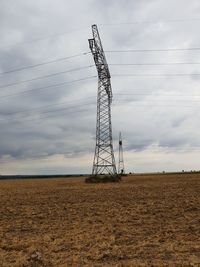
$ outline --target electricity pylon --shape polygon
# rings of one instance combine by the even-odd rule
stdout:
[[[122,140],[122,136],[120,131],[119,136],[119,157],[118,170],[118,174],[125,174],[124,162],[123,155],[123,151]]]
[[[92,173],[93,175],[104,174],[108,174],[112,175],[117,173],[114,155],[112,139],[111,113],[112,92],[110,79],[111,79],[110,73],[101,42],[97,26],[96,25],[92,25],[93,38],[88,40],[90,49],[92,53],[94,59],[98,74],[98,84],[97,107],[97,112],[96,135],[96,142]]]

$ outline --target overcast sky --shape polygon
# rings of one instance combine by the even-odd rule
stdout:
[[[84,53],[89,52],[88,38],[92,38],[91,25],[97,23],[107,59],[110,68],[113,94],[112,117],[113,136],[116,162],[118,162],[118,134],[122,132],[126,172],[171,171],[200,169],[199,157],[200,153],[200,74],[200,54],[200,50],[178,50],[170,51],[170,49],[195,48],[200,48],[200,0],[101,0],[59,0],[55,1],[45,0],[32,1],[28,0],[0,0],[0,155],[0,174],[91,173],[95,145],[96,113],[97,75],[92,56]],[[9,71],[65,57],[72,57],[47,64],[12,72]],[[123,52],[108,52],[116,50],[132,50],[154,50],[158,51]],[[42,76],[56,74],[46,78],[34,79]],[[159,51],[158,50],[169,49],[168,51]],[[128,74],[136,76],[124,76]]]

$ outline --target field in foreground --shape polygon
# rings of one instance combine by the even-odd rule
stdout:
[[[18,180],[0,181],[0,267],[11,267],[20,266],[29,267],[44,266],[48,267],[85,266],[158,266],[200,266],[200,174],[179,174],[165,175],[136,175],[125,177],[121,183],[113,184],[84,184],[84,178]]]

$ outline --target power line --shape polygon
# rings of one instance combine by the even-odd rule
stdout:
[[[76,54],[71,56],[63,57],[52,60],[47,61],[31,65],[20,67],[2,72],[0,72],[0,75],[2,75],[20,71],[37,67],[54,63],[61,61],[65,61],[69,59],[86,55],[90,54],[92,52],[84,52],[82,53]],[[104,51],[109,53],[134,52],[146,52],[173,51],[179,51],[196,50],[200,50],[200,48],[179,48],[175,49],[143,49],[125,50],[110,50]],[[126,64],[108,64],[111,65],[162,65],[181,64],[200,64],[198,61],[197,63],[191,62],[185,63],[144,63]]]
[[[200,18],[191,18],[185,19],[186,18],[182,19],[167,19],[159,21],[160,20],[141,20],[129,22],[125,22],[109,23],[102,23],[97,25],[102,26],[115,26],[126,25],[143,24],[166,23],[166,22],[171,23],[176,23],[189,22],[193,22],[200,21]]]
[[[69,104],[79,101],[81,101],[87,99],[94,98],[94,96],[91,96],[91,97],[76,99],[76,100],[59,103],[52,104],[44,106],[31,109],[27,110],[24,110],[12,113],[6,114],[9,115],[15,115],[19,113],[29,113],[30,111],[37,110],[35,111],[39,110],[54,106]],[[132,96],[130,95],[137,96],[154,96],[169,97],[173,97],[173,98],[177,96],[180,97],[180,96],[183,97],[193,96],[194,97],[200,97],[200,95],[185,95],[181,94],[177,95],[167,95],[159,94],[137,93],[119,93],[114,95],[121,96]],[[187,100],[173,99],[173,101],[184,102],[191,102],[198,103],[200,100]],[[120,101],[126,101],[126,99],[120,99]],[[168,100],[158,100],[161,101],[170,101]],[[128,101],[130,101],[133,99],[129,98]],[[116,99],[114,98],[114,100],[118,100]],[[147,99],[146,101],[148,101]],[[134,99],[133,100],[134,102]]]
[[[25,120],[23,119],[23,122],[26,121],[29,121],[31,116],[38,115],[40,116],[41,115],[49,113],[53,113],[50,116],[40,117],[32,119],[30,120],[39,120],[50,117],[54,117],[54,114],[55,116],[57,112],[60,112],[76,108],[82,106],[87,106],[95,104],[93,100],[92,102],[80,103],[71,107],[68,106],[66,107],[50,110],[48,110],[48,109],[41,112],[38,112],[36,113],[32,111],[39,111],[46,108],[54,106],[65,105],[71,103],[69,102],[58,103],[42,107],[32,109],[28,110],[25,110],[14,113],[7,114],[5,118],[0,119],[0,121],[4,122],[13,121],[20,121],[18,120],[25,117],[22,115],[24,115],[27,116],[27,112],[28,114],[29,112],[29,117],[26,117],[26,119]],[[138,103],[144,103],[144,101],[137,101],[137,103],[134,102],[135,105],[131,105],[131,107],[165,107],[188,108],[193,108],[198,107],[200,106],[178,105],[170,105],[164,104],[159,105],[145,104],[139,104],[138,106]],[[128,103],[132,102],[131,99],[125,99],[123,100],[118,100],[118,102],[124,102]],[[19,114],[23,116],[21,116],[16,118],[11,117],[9,117],[13,115],[17,115]],[[116,108],[116,99],[114,99],[114,105]],[[93,97],[88,97],[87,99],[91,98],[95,98]],[[78,109],[77,112],[79,112]]]
[[[33,109],[24,110],[5,114],[7,119],[7,116],[18,115],[16,114],[21,114],[26,113],[24,114],[31,113],[33,112],[31,111],[38,111],[49,108],[49,107],[65,105],[68,104],[68,105],[76,103],[78,101],[82,101],[87,99],[91,99],[95,97],[93,96],[90,97],[77,99],[75,100],[64,102],[52,104],[40,107],[32,108]],[[173,99],[173,101],[180,102],[192,102],[196,103],[200,102],[200,100],[187,100]],[[143,94],[125,93],[118,94],[120,93],[114,95],[130,96],[131,95],[148,95],[153,96],[151,95],[153,94]],[[118,101],[127,102],[133,101],[135,100],[130,98],[128,99],[121,99]],[[176,96],[180,96],[184,97],[184,95],[163,95],[168,97],[169,96],[173,97]],[[138,102],[142,102],[146,101],[149,102],[149,100],[139,100],[141,101],[137,101],[138,104]],[[170,101],[168,100],[160,100],[159,98],[159,101]],[[114,98],[114,102],[115,101],[119,99]],[[159,96],[164,96],[160,94]],[[158,100],[154,100],[155,102]],[[155,96],[155,94],[153,95],[154,96]],[[192,96],[191,94],[190,96]],[[52,111],[54,111],[53,109]],[[185,96],[186,98],[186,95]],[[152,103],[152,100],[151,101]]]
[[[81,53],[70,56],[58,58],[56,59],[43,62],[31,65],[20,67],[13,69],[2,72],[0,72],[0,75],[2,75],[6,74],[20,71],[28,69],[35,68],[41,66],[50,64],[55,63],[61,61],[65,61],[72,58],[79,57],[81,56],[90,54],[90,52],[83,52],[85,53]]]
[[[150,104],[145,104],[141,105],[140,103],[139,105],[135,104],[137,105],[132,105],[131,108],[136,108],[140,107],[138,108],[149,107],[168,107],[183,108],[200,108],[200,106],[195,106],[193,105],[194,106],[178,105],[180,106],[174,105],[166,105],[168,104],[162,105],[164,104],[160,105]],[[131,101],[126,101],[128,100],[124,101],[125,102],[133,102]],[[115,105],[116,107],[116,104]],[[127,107],[127,104],[126,105]]]
[[[85,69],[94,67],[96,65],[88,65],[88,66],[77,68],[67,70],[55,73],[54,73],[47,75],[37,77],[30,79],[17,82],[13,83],[7,84],[0,86],[0,88],[8,87],[13,86],[19,84],[20,84],[37,80],[45,78],[47,78],[63,74],[70,72],[73,72]],[[118,66],[125,65],[166,65],[183,64],[200,64],[200,63],[148,63],[135,63],[131,64],[127,63],[128,64],[108,64],[111,65],[120,65]],[[200,75],[200,74],[175,74],[172,76],[191,75]],[[131,75],[126,75],[129,76]],[[168,75],[167,73],[166,75]]]
[[[175,99],[133,99],[135,98],[131,99],[129,96],[129,98],[121,99],[116,99],[115,97],[114,101],[117,102],[124,102],[133,103],[137,105],[139,103],[145,104],[145,103],[149,104],[150,103],[165,102],[163,103],[169,102],[173,104],[176,104],[177,107],[184,107],[184,105],[177,105],[177,103],[182,103],[187,102],[196,103],[196,104],[200,103],[200,99],[198,100],[191,100]],[[191,107],[199,107],[194,105]],[[162,103],[161,105],[163,105]],[[176,103],[173,103],[174,102]],[[171,107],[171,104],[170,105]]]
[[[157,66],[168,65],[200,65],[200,62],[171,62],[167,63],[112,63],[108,65],[111,66],[154,66],[155,64],[155,66],[159,65]]]
[[[90,54],[92,52],[83,52],[85,53],[81,53],[70,56],[58,58],[56,59],[43,62],[31,65],[20,67],[2,72],[0,72],[0,75],[2,75],[20,71],[37,67],[54,63],[61,61],[65,61],[72,58],[79,57],[81,56]],[[145,52],[168,51],[172,51],[195,50],[200,50],[200,48],[190,48],[186,49],[149,49],[124,50],[109,50],[104,52],[108,52],[113,53],[124,52]],[[200,62],[194,63],[196,62],[184,62],[182,63],[146,63],[122,64],[108,64],[111,65],[163,65],[182,64],[200,64]]]
[[[64,102],[52,104],[44,106],[34,108],[26,110],[16,111],[11,113],[7,113],[6,116],[6,120],[8,116],[23,114],[32,113],[32,111],[38,111],[42,110],[50,108],[49,107],[65,105],[68,104],[68,105],[73,104],[73,108],[76,107],[74,104],[75,103],[89,99],[93,99],[96,97],[94,96],[89,96],[91,97],[82,98]],[[196,103],[200,102],[200,100],[184,100],[180,99],[166,100],[167,99],[162,100],[158,99],[159,100],[151,100],[151,102],[163,101],[167,101],[186,102],[192,102]],[[145,101],[148,102],[150,101],[148,100],[141,100],[133,101],[135,100],[130,98],[126,99],[118,99],[114,98],[114,103],[115,101],[124,102],[130,102],[134,101],[134,103],[142,102],[143,104]],[[118,95],[126,95],[147,95],[145,94],[115,94]],[[45,111],[38,113],[41,114],[46,113],[46,111]],[[56,110],[52,110],[48,111],[47,109],[47,112],[52,112]],[[92,105],[93,103],[93,102],[91,103]],[[89,104],[91,104],[90,103],[86,103]],[[82,105],[81,103],[80,105]]]
[[[59,110],[55,110],[52,114],[53,110],[45,112],[44,113],[52,113],[51,115],[43,116],[44,117],[32,118],[27,118],[21,122],[32,121],[30,122],[39,121],[45,119],[54,117],[60,115],[57,113],[62,112],[64,112],[63,116],[65,113],[66,115],[70,113],[80,113],[84,111],[88,111],[89,109],[89,108],[73,111],[68,112],[69,108],[68,107],[60,109]],[[137,105],[133,106],[130,106],[136,108],[153,107],[170,107],[174,108],[175,106],[177,109],[177,106],[178,105]],[[179,107],[184,108],[194,108],[194,106],[185,106],[181,105],[182,106],[178,106]],[[14,121],[19,122],[19,118],[10,118],[11,121]],[[81,106],[88,106],[90,104],[94,104],[92,103],[84,103],[86,104],[81,104]],[[39,115],[43,114],[43,113],[39,114]],[[115,104],[114,106],[116,106]],[[66,112],[67,110],[67,114]],[[6,120],[5,122],[7,122]]]
[[[83,29],[77,28],[79,29],[74,29],[64,32],[56,34],[53,34],[42,37],[37,38],[30,40],[26,40],[15,44],[12,46],[20,46],[26,44],[24,45],[31,43],[33,43],[46,40],[49,39],[51,39],[65,35],[70,33],[82,31],[84,29],[86,29],[86,27],[81,28]],[[0,48],[2,48],[1,46]]]
[[[57,113],[62,112],[62,115],[68,115],[70,113],[81,113],[89,110],[89,108],[86,108],[78,110],[72,111],[68,111],[68,108],[64,108],[61,110],[59,110],[54,113],[50,115],[44,116],[37,118],[31,119],[31,123],[33,120],[37,120],[35,121],[51,118],[59,115],[56,113],[59,112]],[[88,106],[88,103],[84,104],[81,105],[83,106]],[[51,112],[47,112],[45,113],[49,113]]]
[[[194,48],[174,48],[158,49],[135,49],[119,50],[105,50],[105,52],[110,53],[127,53],[134,52],[132,53],[139,52],[157,52],[174,51],[199,51],[200,49],[200,47],[196,47]]]
[[[20,114],[26,113],[24,114],[31,113],[33,112],[31,111],[38,111],[49,108],[49,107],[58,106],[64,105],[68,104],[68,105],[76,103],[80,101],[86,100],[89,99],[94,99],[94,96],[92,96],[90,97],[82,98],[70,101],[67,101],[59,103],[52,104],[40,107],[38,107],[26,110],[17,111],[17,112],[8,113],[7,112],[6,117],[9,116]],[[52,111],[54,111],[53,109]]]
[[[102,27],[127,25],[142,24],[147,24],[166,23],[177,23],[192,22],[196,22],[200,20],[200,18],[191,18],[185,19],[168,19],[160,21],[158,20],[141,20],[129,22],[113,23],[103,23],[97,24]],[[80,28],[74,29],[60,33],[57,33],[49,35],[43,37],[39,37],[31,40],[29,40],[12,45],[14,46],[19,46],[21,45],[43,41],[48,39],[52,39],[69,34],[74,32],[78,32],[83,30],[84,29],[89,28],[87,27],[86,26],[81,29]]]
[[[139,95],[144,96],[161,96],[172,97],[176,96],[181,97],[192,97],[190,96],[195,97],[200,97],[200,95],[193,95],[177,94],[168,94],[154,93],[150,94],[152,93],[115,93],[115,95],[123,95],[121,96],[126,95],[134,95],[139,96],[137,95],[141,96]]]
[[[200,73],[193,73],[189,74],[183,73],[177,73],[173,74],[112,74],[113,77],[145,77],[143,76],[148,77],[169,77],[184,76],[182,77],[187,76],[199,76],[200,74]]]
[[[0,97],[1,98],[6,98],[16,96],[23,94],[28,94],[30,92],[40,90],[57,87],[59,86],[61,87],[69,83],[73,83],[75,82],[82,81],[90,79],[96,78],[96,76],[90,76],[92,77],[87,77],[83,79],[76,80],[69,82],[68,81],[61,83],[51,85],[43,87],[30,89],[28,90],[21,91],[16,93],[9,94],[1,96]],[[200,95],[196,95],[190,94],[191,95],[175,94],[170,94],[172,95],[166,94],[168,95],[164,94],[164,95],[160,93],[152,93],[147,92],[143,93],[115,93],[115,95],[141,95],[148,96],[146,95],[153,96],[161,96],[172,97],[176,96],[181,97],[189,97],[191,96],[196,97],[200,97]],[[132,90],[136,90],[135,88],[133,89],[129,89]],[[139,88],[138,90],[140,91]]]
[[[54,117],[59,115],[60,117],[60,114],[58,113],[62,112],[62,115],[66,115],[76,113],[81,113],[85,111],[88,111],[89,109],[90,108],[86,108],[73,111],[74,110],[70,111],[69,112],[69,108],[67,107],[57,110],[52,114],[44,116],[40,117],[42,116],[35,118],[31,118],[31,115],[30,117],[25,119],[25,121],[23,118],[23,121],[19,121],[20,118],[11,119],[13,118],[11,118],[7,121],[18,122],[16,123],[21,122],[26,122],[31,121],[31,123],[43,120],[42,122],[44,122],[44,119],[46,119]],[[88,106],[88,103],[84,104],[78,106]],[[49,112],[44,112],[46,115],[46,113],[50,113],[53,111],[47,111]],[[5,121],[4,121],[2,120],[3,124],[5,122],[6,124],[7,120]],[[42,113],[38,115],[43,115]],[[20,126],[18,123],[17,126]]]
[[[70,101],[59,103],[57,103],[40,107],[34,108],[28,110],[24,110],[6,114],[6,120],[8,116],[13,116],[20,114],[24,115],[23,114],[27,115],[27,113],[31,113],[29,114],[32,115],[32,113],[35,115],[32,111],[38,111],[54,106],[59,106],[68,104],[73,104],[73,106],[74,107],[66,107],[69,108],[75,108],[79,106],[93,104],[94,102],[80,103],[78,105],[74,105],[77,101],[80,101],[88,99],[93,99],[96,97],[92,96],[90,97],[85,98],[74,100],[75,101]],[[146,101],[146,102],[150,102],[148,100],[143,101],[145,100],[135,102],[135,101],[129,98],[130,99],[123,99],[117,100],[119,99],[114,99],[114,103],[115,101],[124,102],[130,102],[134,101],[134,103],[142,102],[143,103]],[[46,113],[58,111],[62,110],[63,108],[55,110],[56,109],[54,109],[41,112],[37,113],[40,115]],[[199,101],[187,100],[180,100],[177,102],[200,102],[200,99]],[[182,105],[180,106],[175,106],[178,107],[186,107]],[[157,102],[155,99],[153,102]],[[164,101],[166,100],[158,100],[160,101]],[[176,101],[178,100],[174,100],[172,101]],[[170,105],[168,106],[172,106],[174,105]],[[170,100],[168,100],[165,101],[169,101]],[[65,107],[64,109],[66,109]],[[0,120],[2,120],[1,118]],[[152,100],[151,101],[152,103]]]
[[[24,80],[17,82],[1,85],[0,88],[5,88],[20,84],[24,83],[38,80],[48,78],[59,75],[71,72],[73,72],[94,67],[94,65],[90,65],[88,66],[77,68],[71,69],[59,72],[54,73],[47,75],[45,75],[41,76],[26,80]]]
[[[172,102],[180,103],[185,102],[197,103],[200,103],[200,99],[196,100],[190,100],[186,99],[188,100],[178,99],[139,99],[139,100],[134,98],[130,98],[131,97],[127,98],[118,100],[121,101],[125,102],[125,101],[129,102],[133,102],[137,104],[138,102],[142,102],[142,103],[146,102],[150,103],[148,102],[168,102],[169,100],[170,104]],[[119,99],[115,99],[113,100],[117,100]]]
[[[65,107],[52,110],[46,110],[42,112],[38,112],[37,115],[41,115],[49,113],[54,113],[52,114],[51,115],[51,117],[58,112],[72,109],[83,106],[87,106],[91,104],[94,104],[94,102],[86,102],[88,103],[83,103],[75,105],[74,105],[71,107]],[[23,118],[24,118],[23,113],[27,113],[29,111],[22,111],[22,116],[21,116],[17,118],[4,118],[0,119],[0,121],[4,122],[13,121],[19,121],[19,119]],[[31,116],[36,114],[32,112],[30,112],[30,116],[27,118],[23,119],[23,123],[25,121],[29,121]],[[47,117],[41,117],[37,118],[31,119],[31,121],[34,120],[43,119]],[[78,109],[77,112],[79,112]]]
[[[35,123],[30,125],[28,125],[30,127],[34,126],[34,124],[40,123],[44,123],[44,119],[52,119],[52,117],[59,116],[57,115],[62,116],[58,113],[61,112],[62,112],[62,115],[67,115],[73,113],[82,113],[90,110],[89,109],[89,108],[82,109],[73,111],[67,111],[70,109],[66,108],[62,108],[62,110],[57,110],[52,114],[49,115],[36,118],[30,118],[30,117],[25,119],[25,121],[23,118],[23,121],[19,121],[19,119],[10,119],[10,121],[18,123],[15,127],[18,126],[21,130],[21,124],[20,126],[19,122],[26,122],[31,121],[31,123]],[[135,106],[131,106],[135,108],[154,107],[167,107],[172,108],[176,107],[177,109],[177,106],[173,105],[139,105]],[[194,106],[182,106],[180,107],[189,108],[194,108]],[[88,106],[88,102],[87,104],[83,104],[87,106]],[[47,113],[51,113],[50,111]],[[5,122],[7,122],[6,120]],[[27,123],[26,125],[27,127]]]
[[[59,87],[61,87],[67,84],[71,84],[81,81],[83,81],[96,78],[98,76],[94,75],[96,76],[91,76],[75,80],[63,82],[62,83],[54,84],[48,86],[36,88],[31,89],[22,91],[16,93],[0,96],[0,98],[5,98],[14,96],[28,93],[34,91],[42,90],[52,88],[61,86]]]
[[[30,117],[25,119],[25,121],[23,118],[23,121],[19,121],[19,119],[11,119],[9,120],[16,123],[19,123],[14,126],[16,127],[16,126],[20,128],[21,130],[21,124],[18,124],[21,122],[27,122],[31,121],[32,122],[30,123],[35,123],[30,125],[28,125],[30,127],[35,126],[33,125],[36,123],[36,124],[40,123],[44,123],[44,119],[52,119],[50,118],[55,117],[59,115],[60,116],[59,112],[63,112],[62,113],[62,115],[65,115],[77,113],[82,113],[89,110],[89,108],[86,108],[73,111],[68,111],[68,109],[66,108],[64,108],[60,111],[60,110],[55,112],[55,113],[48,115],[36,118],[30,118]],[[1,122],[5,123],[8,121],[3,121]],[[27,126],[27,124],[26,123],[26,128]],[[89,104],[84,104],[87,105]]]

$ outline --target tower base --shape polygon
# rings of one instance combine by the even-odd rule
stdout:
[[[121,180],[121,175],[117,174],[113,174],[115,175],[92,175],[86,178],[85,181],[87,183],[105,183],[116,182],[120,182]]]

